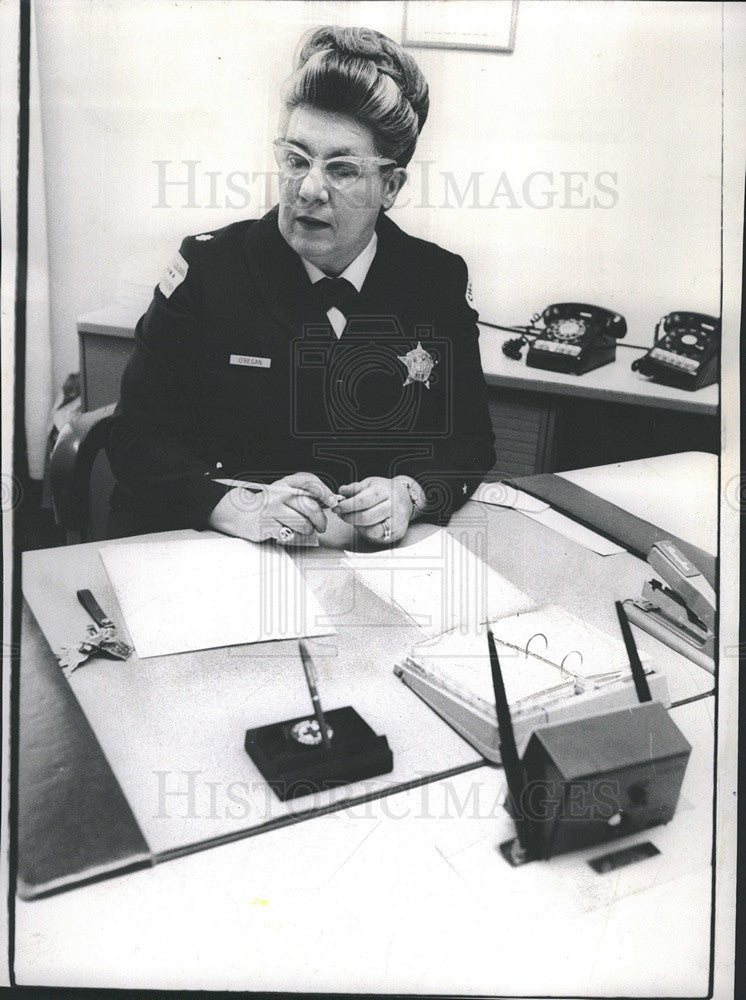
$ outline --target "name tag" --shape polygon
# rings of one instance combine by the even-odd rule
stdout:
[[[266,368],[270,368],[271,364],[271,358],[266,358],[253,356],[231,355],[230,358],[230,364],[233,365],[255,367]]]

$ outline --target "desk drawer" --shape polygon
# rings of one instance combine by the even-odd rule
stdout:
[[[549,397],[529,396],[525,393],[501,389],[489,392],[489,410],[495,436],[496,463],[493,470],[502,476],[518,476],[553,471],[554,439],[554,410]]]

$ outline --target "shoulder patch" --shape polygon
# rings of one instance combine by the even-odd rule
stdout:
[[[174,291],[185,279],[187,275],[189,266],[187,262],[178,251],[174,258],[167,267],[163,276],[158,286],[165,297],[169,298]]]
[[[208,241],[213,239],[213,235],[209,233],[205,233],[198,235],[194,238],[198,241]]]

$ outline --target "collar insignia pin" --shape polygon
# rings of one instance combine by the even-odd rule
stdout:
[[[405,386],[414,382],[422,382],[429,389],[429,379],[436,362],[430,354],[422,346],[418,340],[417,347],[409,351],[406,355],[396,357],[407,367],[407,378],[403,384]]]
[[[213,238],[212,234],[202,234],[195,237],[196,241],[207,241],[212,239]]]

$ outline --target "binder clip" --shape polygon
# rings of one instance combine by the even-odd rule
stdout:
[[[630,620],[647,632],[710,672],[714,673],[714,660],[716,601],[714,590],[692,562],[688,559],[667,539],[654,544],[647,560],[655,571],[669,586],[665,586],[655,579],[645,582],[641,598],[624,602]]]

